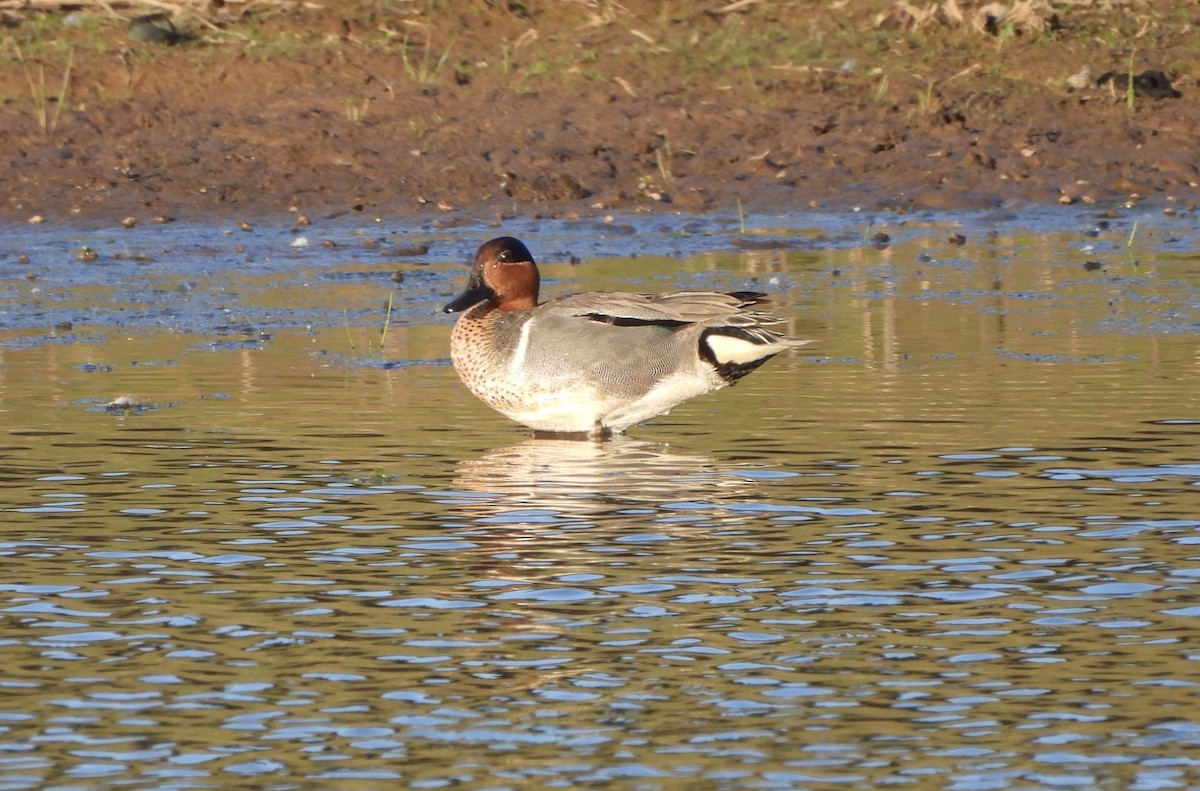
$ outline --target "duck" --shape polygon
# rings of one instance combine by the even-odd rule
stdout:
[[[443,308],[445,313],[460,313],[452,330],[450,345],[452,365],[467,389],[493,409],[542,435],[604,439],[666,413],[682,402],[735,383],[774,356],[812,342],[768,329],[783,320],[759,309],[768,295],[752,291],[679,291],[664,293],[596,292],[576,293],[539,302],[540,274],[527,245],[514,237],[504,236],[485,242],[477,250],[465,290]]]

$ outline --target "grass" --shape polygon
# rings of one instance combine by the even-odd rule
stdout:
[[[661,133],[662,139],[662,145],[655,149],[655,153],[657,168],[664,184],[668,185],[674,182],[674,176],[670,164],[670,159],[673,155],[672,149],[669,138],[665,130]]]
[[[377,344],[368,341],[367,348],[367,353],[382,357],[385,349],[392,318],[396,293],[395,288],[390,292],[385,311],[384,321],[380,331]],[[348,311],[343,308],[343,320],[351,353],[355,355],[360,353],[352,331]]]
[[[70,85],[74,59],[74,47],[68,50],[67,62],[61,78],[58,92],[55,98],[55,106],[52,114],[47,111],[50,97],[47,91],[45,69],[43,64],[38,64],[36,81],[29,63],[16,40],[10,39],[18,61],[22,66],[29,88],[30,96],[34,105],[34,114],[42,133],[47,134],[54,132],[57,127]]]
[[[874,96],[875,102],[885,102],[887,98],[889,83],[889,76],[885,73],[881,75],[875,90]]]
[[[401,52],[402,63],[405,72],[413,82],[420,84],[436,84],[439,80],[441,71],[449,59],[453,46],[453,42],[435,59],[432,53],[432,29],[426,29],[426,36],[421,57],[414,59],[409,56],[411,44],[409,36],[405,35]]]
[[[371,487],[385,486],[397,481],[397,476],[380,469],[377,469],[372,472],[347,478],[348,481],[356,485]]]
[[[1127,71],[1126,100],[1128,109],[1132,112],[1136,110],[1136,94],[1134,82],[1134,62],[1136,53],[1136,49],[1130,53]]]
[[[535,60],[520,68],[520,74],[524,77],[536,77],[548,73],[552,70],[551,64],[544,60]]]
[[[347,119],[352,123],[356,125],[361,124],[365,118],[371,102],[370,98],[364,98],[360,100],[348,99],[345,100]]]
[[[777,88],[780,69],[827,74],[879,74],[885,62],[893,80],[900,74],[926,74],[942,87],[955,58],[987,63],[993,77],[1016,64],[1015,79],[1021,79],[1020,61],[1025,50],[1057,41],[1108,39],[1126,52],[1131,41],[1145,40],[1147,28],[1188,24],[1189,17],[1177,7],[1153,0],[1114,13],[1100,0],[1077,0],[1059,12],[1064,27],[1049,30],[1050,0],[1007,0],[988,31],[981,30],[974,9],[982,5],[958,0],[846,0],[836,12],[821,4],[749,2],[730,12],[727,0],[704,12],[691,3],[652,3],[647,0],[573,0],[528,17],[526,4],[506,2],[461,5],[440,0],[393,0],[377,5],[354,0],[336,14],[287,0],[225,0],[221,5],[199,0],[153,0],[152,5],[208,32],[190,51],[201,60],[218,60],[239,49],[261,61],[319,47],[399,55],[393,62],[413,84],[444,84],[450,65],[472,71],[519,75],[514,91],[532,91],[548,80],[607,82],[619,74],[633,85],[670,79],[678,86],[707,88],[715,78],[762,109],[795,100]],[[31,63],[54,61],[40,55],[46,46],[76,45],[79,69],[84,69],[94,48],[110,50],[122,37],[121,18],[88,11],[83,24],[65,29],[59,13],[20,13],[20,40]],[[30,66],[30,93],[41,93],[47,129],[52,126],[51,87],[40,88],[37,70]],[[892,87],[885,75],[869,88],[877,102],[885,102]],[[176,48],[131,48],[132,53],[152,59],[167,57]],[[339,14],[349,21],[345,34],[331,23]],[[788,76],[789,88],[814,78]],[[481,29],[494,32],[491,45],[478,36]],[[54,8],[57,0],[38,0],[38,8]],[[361,121],[366,107],[345,110]],[[931,96],[927,85],[918,98]],[[123,19],[133,13],[118,7]],[[436,41],[452,41],[442,49]],[[63,10],[74,4],[61,0]]]
[[[1139,266],[1139,259],[1133,256],[1133,249],[1138,230],[1138,221],[1134,220],[1126,244],[1126,249],[1128,257],[1128,264],[1137,269]]]
[[[935,84],[935,80],[928,80],[925,88],[918,90],[917,96],[919,108],[923,111],[928,111],[932,105],[933,101],[933,95]]]
[[[445,117],[439,113],[433,113],[432,115],[409,118],[405,121],[403,125],[407,130],[410,135],[417,139],[422,139],[431,133],[435,132],[445,126],[447,122]]]
[[[389,294],[388,302],[386,308],[384,322],[381,328],[379,342],[380,350],[385,346],[392,315],[396,291],[393,289]]]
[[[1016,26],[1010,23],[1002,26],[996,36],[996,47],[998,50],[1003,49],[1005,44],[1015,38],[1017,34]]]

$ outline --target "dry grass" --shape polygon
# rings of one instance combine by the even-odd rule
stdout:
[[[94,0],[90,2],[77,0],[0,0],[0,10],[12,12],[27,11],[52,11],[77,10],[82,5],[105,11],[117,17],[121,11],[132,11],[140,15],[151,9],[178,14],[206,15],[212,6],[210,0]],[[286,0],[225,0],[224,5],[237,13],[279,7],[318,9],[322,6],[315,3],[297,3]]]
[[[223,16],[238,16],[265,11],[289,9],[320,10],[322,5],[312,2],[296,2],[292,0],[226,0],[220,7],[209,0],[89,0],[23,0],[0,0],[0,12],[15,14],[26,12],[65,12],[78,10],[82,7],[104,13],[114,18],[126,18],[145,14],[149,12],[163,12],[174,18],[212,19],[217,8]]]
[[[898,0],[895,5],[877,16],[876,24],[916,30],[934,23],[950,27],[969,27],[979,33],[995,36],[1042,33],[1054,24],[1057,16],[1054,3],[1049,0],[1011,0],[1007,2],[961,3],[957,0],[941,0],[919,4]],[[1060,0],[1056,5],[1080,9],[1106,9],[1118,6],[1137,6],[1141,0]]]
[[[901,0],[895,6],[879,15],[876,24],[897,26],[909,29],[920,29],[935,23],[950,27],[969,26],[978,32],[995,35],[1006,28],[1016,31],[1034,33],[1044,30],[1053,11],[1048,0],[1012,0],[1008,3],[990,2],[976,8],[963,9],[958,0],[944,0],[919,5]]]
[[[52,115],[47,111],[51,98],[47,91],[44,65],[38,64],[36,81],[29,62],[17,42],[12,39],[12,45],[17,61],[21,64],[29,87],[30,97],[34,104],[35,117],[42,132],[48,134],[56,130],[71,81],[71,74],[74,63],[74,50],[69,50],[67,63],[63,72],[58,93],[54,99],[54,109]]]

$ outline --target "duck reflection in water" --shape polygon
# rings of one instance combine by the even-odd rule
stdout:
[[[716,509],[721,501],[736,501],[753,496],[754,481],[719,469],[713,460],[704,456],[669,453],[662,444],[617,437],[605,443],[535,438],[458,462],[454,484],[464,490],[492,497],[473,498],[460,504],[477,519],[487,519],[490,524],[527,524],[533,521],[591,520],[602,516],[617,516],[628,521],[635,512],[642,514],[635,519],[644,525],[648,514],[655,513],[665,504],[690,501],[711,502]]]

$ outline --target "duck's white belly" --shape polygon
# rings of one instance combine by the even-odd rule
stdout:
[[[718,378],[708,382],[691,375],[674,375],[664,378],[646,393],[624,393],[604,392],[585,381],[567,387],[539,388],[526,382],[522,388],[512,381],[476,394],[491,406],[515,421],[539,431],[576,433],[623,432],[632,426],[668,412],[671,408],[693,397],[719,388],[725,383]],[[499,400],[488,396],[503,390],[510,395]],[[519,390],[520,397],[512,397]]]

